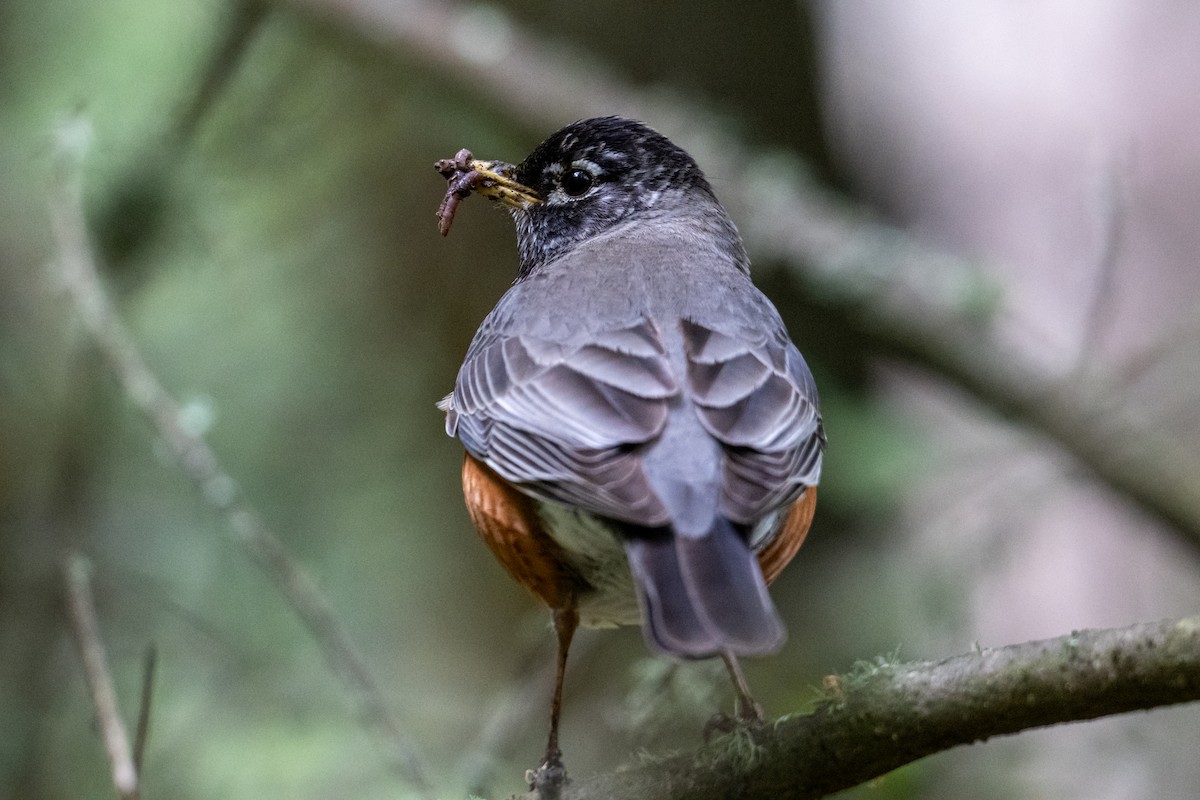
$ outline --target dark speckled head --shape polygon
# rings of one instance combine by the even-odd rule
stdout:
[[[515,179],[534,190],[543,202],[526,209],[513,209],[518,235],[522,277],[569,250],[572,246],[625,221],[681,213],[704,217],[716,236],[726,241],[737,266],[745,268],[745,256],[737,231],[715,197],[705,177],[691,156],[665,137],[640,122],[611,116],[581,120],[566,126],[546,139],[516,168]]]

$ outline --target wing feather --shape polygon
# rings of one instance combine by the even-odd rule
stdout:
[[[458,436],[470,452],[505,478],[544,498],[575,504],[592,512],[642,525],[663,525],[669,521],[665,510],[648,485],[634,448],[658,437],[666,425],[670,399],[679,393],[661,336],[651,321],[644,319],[631,326],[600,332],[577,346],[521,335],[491,337],[485,328],[468,353],[452,395],[444,403],[449,434]]]
[[[459,437],[469,451],[507,479],[546,499],[569,503],[598,514],[644,526],[666,525],[671,517],[647,481],[641,447],[659,438],[680,395],[694,407],[703,429],[723,446],[720,514],[736,524],[751,525],[788,505],[819,479],[824,442],[815,384],[804,360],[789,339],[773,311],[764,328],[762,318],[722,329],[685,319],[681,325],[687,377],[682,386],[673,374],[666,344],[657,326],[646,317],[631,325],[590,333],[578,345],[520,334],[501,336],[485,324],[469,351],[453,394],[443,402],[448,432]]]
[[[764,330],[723,332],[689,319],[682,324],[688,363],[688,391],[697,405],[699,417],[706,430],[726,447],[721,512],[731,521],[750,525],[795,500],[806,487],[818,483],[824,440],[815,385],[805,361],[787,337],[781,322]]]

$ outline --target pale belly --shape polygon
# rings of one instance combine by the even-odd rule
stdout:
[[[593,589],[577,597],[581,625],[588,627],[609,627],[628,624],[641,624],[642,619],[627,558],[622,543],[610,524],[587,513],[554,502],[538,501],[537,508],[545,529],[566,553],[573,567]]]

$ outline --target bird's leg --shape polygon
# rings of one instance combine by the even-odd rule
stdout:
[[[710,741],[714,736],[727,734],[740,729],[756,730],[762,727],[765,721],[761,706],[753,699],[746,679],[735,654],[727,651],[720,654],[734,686],[736,694],[734,717],[730,717],[723,712],[718,712],[705,725],[703,735],[706,742]]]
[[[566,608],[553,610],[553,618],[557,641],[557,656],[554,691],[552,696],[550,728],[545,759],[546,762],[561,760],[561,753],[558,746],[558,730],[562,704],[562,693],[569,648],[579,621],[578,611],[573,604]]]
[[[747,682],[736,656],[730,652],[722,652],[721,657],[733,682],[736,691],[735,716],[739,722],[753,724],[761,724],[765,721],[762,709],[755,701],[752,696]]]
[[[557,655],[554,690],[552,696],[550,726],[545,756],[541,765],[527,776],[531,788],[537,792],[539,797],[547,800],[557,797],[562,786],[567,781],[558,741],[558,733],[562,704],[562,692],[569,648],[579,622],[578,610],[573,603],[566,607],[553,609],[553,618],[557,641]]]

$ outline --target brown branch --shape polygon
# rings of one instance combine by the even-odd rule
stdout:
[[[697,751],[580,782],[564,793],[564,800],[689,798],[768,797],[791,800],[819,797],[860,784],[920,758],[955,747],[1027,729],[1200,700],[1200,616],[1107,630],[1080,631],[1058,638],[969,653],[935,663],[877,663],[827,683],[824,697],[810,713],[783,718],[759,734],[735,733]]]
[[[81,554],[70,552],[63,561],[63,568],[67,591],[69,617],[80,653],[86,682],[96,715],[102,739],[110,765],[112,782],[119,796],[125,800],[137,800],[139,792],[138,772],[123,721],[120,716],[115,688],[107,664],[107,658],[102,640],[91,588],[91,566]]]
[[[426,66],[430,71],[474,90],[492,109],[536,131],[547,132],[582,116],[618,113],[650,120],[692,151],[714,181],[760,263],[781,262],[809,299],[846,318],[880,350],[924,367],[968,391],[983,405],[1054,440],[1097,478],[1176,531],[1192,548],[1200,548],[1200,464],[1178,442],[1153,429],[1141,415],[1121,403],[1119,382],[1090,369],[1086,382],[1047,371],[1035,355],[1002,341],[988,321],[997,296],[976,265],[928,246],[881,222],[808,178],[794,158],[755,152],[712,121],[718,118],[693,98],[675,99],[636,90],[617,79],[602,65],[581,56],[579,45],[568,47],[530,34],[501,12],[472,5],[421,0],[292,0],[292,4],[319,10],[367,38],[387,45]]]
[[[79,163],[86,148],[89,132],[85,122],[76,118],[59,130],[60,173],[50,210],[57,251],[58,276],[92,342],[118,378],[130,402],[148,418],[186,476],[195,484],[208,504],[225,517],[235,541],[268,576],[298,616],[317,645],[331,671],[347,689],[361,723],[386,747],[393,768],[425,796],[432,795],[427,773],[417,749],[388,710],[383,695],[345,628],[341,625],[319,588],[239,490],[236,480],[224,470],[205,439],[186,425],[179,404],[165,389],[142,356],[102,286],[87,231],[82,198]]]

